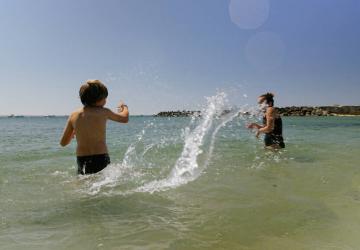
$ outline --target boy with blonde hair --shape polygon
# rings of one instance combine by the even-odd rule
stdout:
[[[80,87],[79,94],[83,107],[75,111],[70,115],[68,120],[64,129],[63,135],[60,141],[60,146],[67,146],[75,135],[77,143],[76,151],[78,170],[78,174],[89,174],[96,173],[104,169],[110,162],[106,142],[106,123],[108,119],[122,123],[127,123],[129,118],[128,106],[120,102],[118,108],[118,112],[114,112],[109,109],[104,107],[108,93],[106,86],[99,80],[89,80]]]

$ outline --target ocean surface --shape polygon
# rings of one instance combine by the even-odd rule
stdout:
[[[100,173],[89,176],[76,176],[75,141],[65,148],[59,147],[59,140],[67,117],[47,117],[0,118],[0,249],[192,249],[360,249],[360,117],[283,117],[284,134],[286,149],[276,152],[264,149],[262,139],[256,139],[253,132],[245,128],[246,123],[259,121],[259,113],[248,107],[243,107],[225,114],[224,96],[220,95],[209,98],[203,110],[203,116],[195,118],[165,118],[146,116],[131,117],[128,125],[108,122],[107,141],[112,164]],[[238,111],[250,110],[251,115],[237,115]]]

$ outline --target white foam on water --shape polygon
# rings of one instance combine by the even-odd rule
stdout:
[[[62,177],[66,176],[69,176],[69,173],[64,171],[56,171],[50,174],[53,176],[64,176]]]

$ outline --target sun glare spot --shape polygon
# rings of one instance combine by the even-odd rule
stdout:
[[[239,28],[244,29],[255,29],[259,27],[265,23],[268,18],[269,14],[270,5],[268,0],[231,0],[229,6],[229,12],[232,22],[236,24]]]

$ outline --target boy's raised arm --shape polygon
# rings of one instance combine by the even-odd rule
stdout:
[[[74,136],[74,131],[75,133],[73,126],[71,122],[71,115],[68,119],[68,120],[64,129],[63,135],[60,141],[60,145],[64,147],[65,146],[69,144]]]
[[[107,112],[108,119],[122,123],[127,123],[129,119],[129,113],[127,105],[126,105],[122,103],[119,105],[119,109],[117,113],[114,112],[109,109],[106,108]]]

